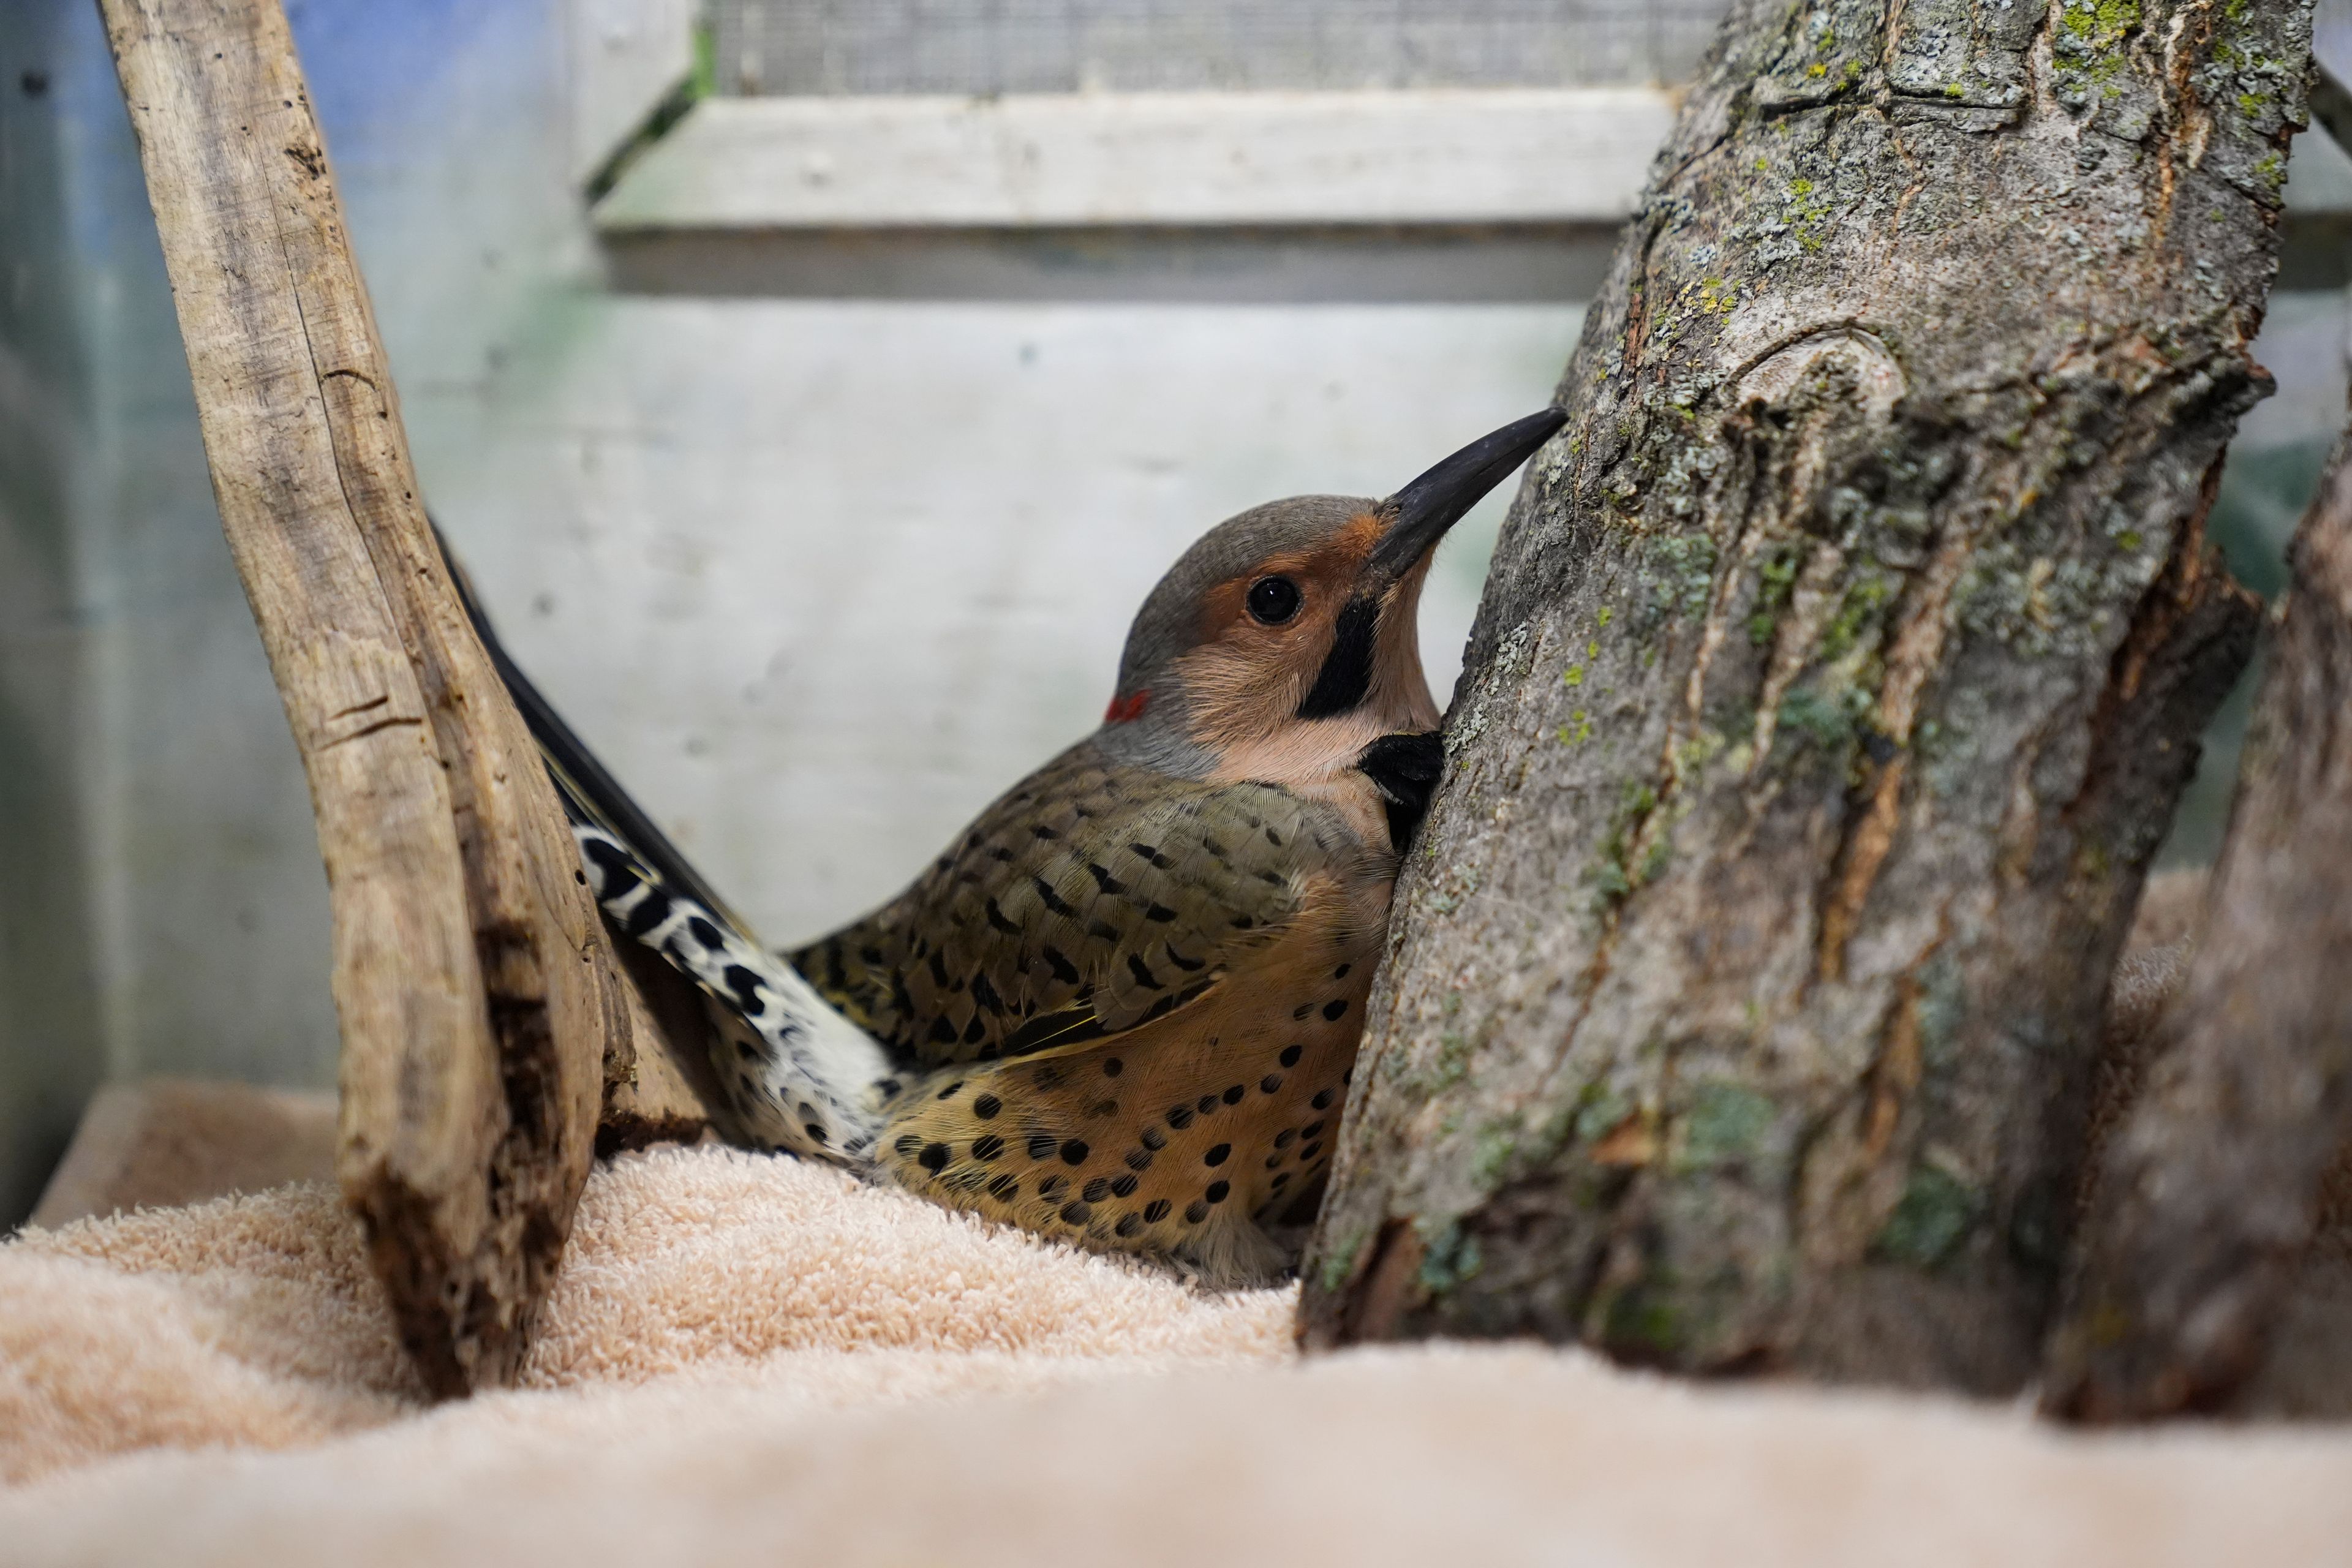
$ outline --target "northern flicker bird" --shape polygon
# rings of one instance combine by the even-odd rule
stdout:
[[[1310,495],[1259,506],[1220,523],[1181,557],[1147,598],[1129,634],[1103,725],[1000,797],[901,894],[864,919],[781,960],[764,951],[557,717],[468,608],[549,760],[607,919],[699,982],[712,999],[715,1064],[745,1142],[842,1162],[942,1203],[1097,1248],[1163,1255],[1216,1283],[1266,1278],[1285,1261],[1258,1222],[1293,1205],[1318,1178],[1333,1146],[1402,851],[1439,776],[1439,716],[1420,662],[1416,608],[1433,549],[1450,527],[1559,429],[1565,416],[1549,408],[1474,441],[1384,500]]]

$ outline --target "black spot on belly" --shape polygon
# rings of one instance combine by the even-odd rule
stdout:
[[[1206,1218],[1209,1212],[1209,1206],[1205,1202],[1197,1200],[1187,1206],[1183,1216],[1187,1223],[1197,1225]]]
[[[1002,1099],[992,1093],[982,1093],[974,1100],[971,1108],[974,1115],[983,1120],[993,1119],[1002,1110]]]
[[[1296,1067],[1303,1053],[1303,1047],[1295,1044],[1285,1048],[1278,1057],[1279,1064],[1286,1068]]]
[[[947,1145],[934,1142],[925,1147],[919,1157],[919,1163],[927,1170],[935,1173],[943,1169],[949,1162],[950,1152]]]
[[[1081,1198],[1090,1203],[1102,1201],[1110,1190],[1110,1180],[1106,1177],[1097,1177],[1089,1181],[1081,1190]]]
[[[1223,1094],[1223,1100],[1227,1105],[1237,1104],[1244,1097],[1245,1091],[1244,1085],[1236,1084],[1229,1087]]]
[[[1141,1228],[1143,1221],[1139,1215],[1133,1214],[1129,1214],[1122,1216],[1114,1227],[1115,1234],[1122,1237],[1131,1237]]]
[[[1020,1184],[1017,1179],[1008,1174],[1000,1174],[988,1184],[987,1192],[1001,1201],[1009,1203],[1019,1195]]]
[[[1150,1152],[1143,1149],[1137,1149],[1129,1152],[1125,1157],[1125,1162],[1129,1168],[1139,1173],[1149,1169],[1153,1162],[1154,1156]]]
[[[1003,1152],[1004,1140],[1000,1135],[987,1134],[974,1141],[971,1147],[971,1153],[974,1159],[983,1162],[992,1162]]]
[[[920,1135],[909,1133],[899,1136],[894,1142],[894,1152],[903,1157],[912,1155],[922,1142]]]
[[[1259,1086],[1263,1093],[1270,1095],[1276,1093],[1281,1088],[1285,1080],[1281,1073],[1267,1074],[1260,1082]]]
[[[1351,970],[1352,964],[1343,963],[1338,966],[1333,974],[1333,979],[1344,979]]]
[[[1060,1157],[1066,1164],[1076,1166],[1084,1163],[1089,1152],[1089,1147],[1083,1140],[1072,1139],[1063,1142],[1060,1148]]]
[[[1139,1184],[1136,1177],[1132,1175],[1123,1175],[1109,1183],[1109,1192],[1118,1197],[1125,1198],[1132,1195]]]
[[[1290,1173],[1280,1173],[1275,1176],[1271,1184],[1272,1190],[1278,1192],[1290,1181]]]
[[[1328,1088],[1318,1092],[1310,1100],[1311,1108],[1319,1110],[1328,1109],[1334,1098],[1334,1091]]]
[[[1212,1204],[1221,1204],[1230,1193],[1230,1184],[1227,1181],[1220,1180],[1212,1184],[1205,1189],[1204,1195],[1206,1201]]]
[[[1310,1002],[1297,1005],[1295,1009],[1292,1016],[1295,1021],[1304,1020],[1314,1009],[1314,1004]]]
[[[1090,1218],[1093,1211],[1089,1204],[1084,1201],[1073,1201],[1060,1210],[1060,1219],[1073,1225],[1082,1224]]]
[[[1066,1178],[1057,1174],[1050,1177],[1040,1183],[1038,1189],[1039,1195],[1049,1202],[1059,1203],[1070,1189]]]
[[[1124,1065],[1122,1059],[1114,1057],[1105,1058],[1102,1064],[1103,1075],[1108,1078],[1117,1078],[1123,1070]]]
[[[1301,1132],[1303,1138],[1311,1140],[1318,1138],[1328,1124],[1326,1121],[1319,1120],[1304,1127]]]
[[[1342,998],[1328,1003],[1321,1011],[1326,1021],[1338,1021],[1348,1010],[1348,1002]]]
[[[962,1089],[964,1080],[958,1079],[950,1082],[937,1092],[936,1100],[943,1101],[952,1098]]]
[[[1034,1134],[1027,1139],[1026,1149],[1030,1159],[1042,1161],[1052,1156],[1059,1147],[1059,1140],[1052,1136],[1044,1134]]]
[[[811,1141],[820,1146],[824,1146],[828,1141],[825,1129],[818,1123],[813,1121],[804,1124],[803,1131]]]
[[[722,937],[715,924],[709,920],[698,915],[690,918],[687,927],[696,942],[707,950],[717,950],[722,946]]]
[[[1213,1167],[1223,1164],[1231,1154],[1231,1143],[1220,1143],[1212,1147],[1204,1155],[1204,1163]]]
[[[1154,1127],[1146,1125],[1139,1133],[1139,1141],[1147,1150],[1155,1151],[1164,1148],[1167,1141],[1166,1135]]]
[[[1161,1199],[1153,1201],[1147,1205],[1143,1212],[1143,1218],[1150,1223],[1157,1223],[1166,1217],[1171,1206],[1168,1200]]]
[[[1320,1142],[1313,1142],[1306,1145],[1301,1149],[1299,1157],[1302,1164],[1311,1163],[1318,1156],[1320,1150]]]
[[[1170,1110],[1166,1115],[1166,1120],[1172,1128],[1181,1131],[1188,1128],[1193,1118],[1194,1112],[1191,1106],[1179,1106]]]
[[[1214,1094],[1203,1095],[1196,1103],[1196,1110],[1202,1116],[1210,1115],[1217,1109],[1219,1102],[1218,1097]]]

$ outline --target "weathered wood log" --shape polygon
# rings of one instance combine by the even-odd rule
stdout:
[[[1736,1],[1625,237],[1559,394],[1571,422],[1532,465],[1495,558],[1448,729],[1449,771],[1401,882],[1331,1189],[1306,1263],[1301,1335],[1310,1346],[1431,1334],[1539,1335],[1692,1371],[1780,1368],[1816,1375],[2007,1391],[2035,1373],[2067,1238],[2101,992],[2206,721],[2246,657],[2258,610],[2223,574],[2200,533],[2226,440],[2265,380],[2248,356],[2273,274],[2288,138],[2302,118],[2311,8],[2294,0]]]
[[[519,1364],[532,1312],[559,1255],[590,1163],[607,1076],[627,1078],[633,1052],[622,983],[551,789],[525,731],[462,613],[420,506],[397,401],[278,0],[100,0],[176,300],[220,513],[309,776],[333,910],[333,987],[342,1034],[338,1179],[366,1230],[405,1343],[432,1387],[449,1394],[507,1379]]]
[[[2045,1403],[2053,1411],[2089,1421],[2129,1419],[2226,1406],[2262,1366],[2278,1318],[2315,1234],[2326,1173],[2352,1139],[2352,994],[2336,966],[2352,948],[2352,434],[2347,434],[2290,550],[2291,578],[2248,741],[2226,840],[2209,890],[2204,931],[2183,985],[2151,1041],[2146,1085],[2103,1159],[2095,1208],[2085,1232],[2083,1270],[2053,1349]],[[2352,1408],[2352,1387],[2300,1391],[2305,1407]]]

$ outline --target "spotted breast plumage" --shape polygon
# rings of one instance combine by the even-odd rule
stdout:
[[[1172,566],[1135,618],[1103,725],[1000,797],[903,892],[865,918],[780,960],[764,952],[572,735],[476,620],[550,762],[607,918],[699,982],[712,1000],[715,1064],[743,1141],[845,1163],[940,1202],[1094,1247],[1163,1256],[1217,1283],[1267,1278],[1284,1260],[1260,1222],[1301,1204],[1328,1160],[1382,940],[1397,860],[1441,772],[1437,712],[1421,668],[1415,619],[1421,585],[1437,539],[1562,423],[1550,409],[1474,442],[1386,500],[1307,496],[1255,509],[1217,526]]]

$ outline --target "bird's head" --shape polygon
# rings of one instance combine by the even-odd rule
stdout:
[[[1440,462],[1386,500],[1323,496],[1295,497],[1251,509],[1215,526],[1178,560],[1150,595],[1131,626],[1099,742],[1114,756],[1189,775],[1292,781],[1347,764],[1370,741],[1389,732],[1433,730],[1440,720],[1422,667],[1417,627],[1419,594],[1436,544],[1455,522],[1565,423],[1561,411],[1550,408],[1493,432]]]

